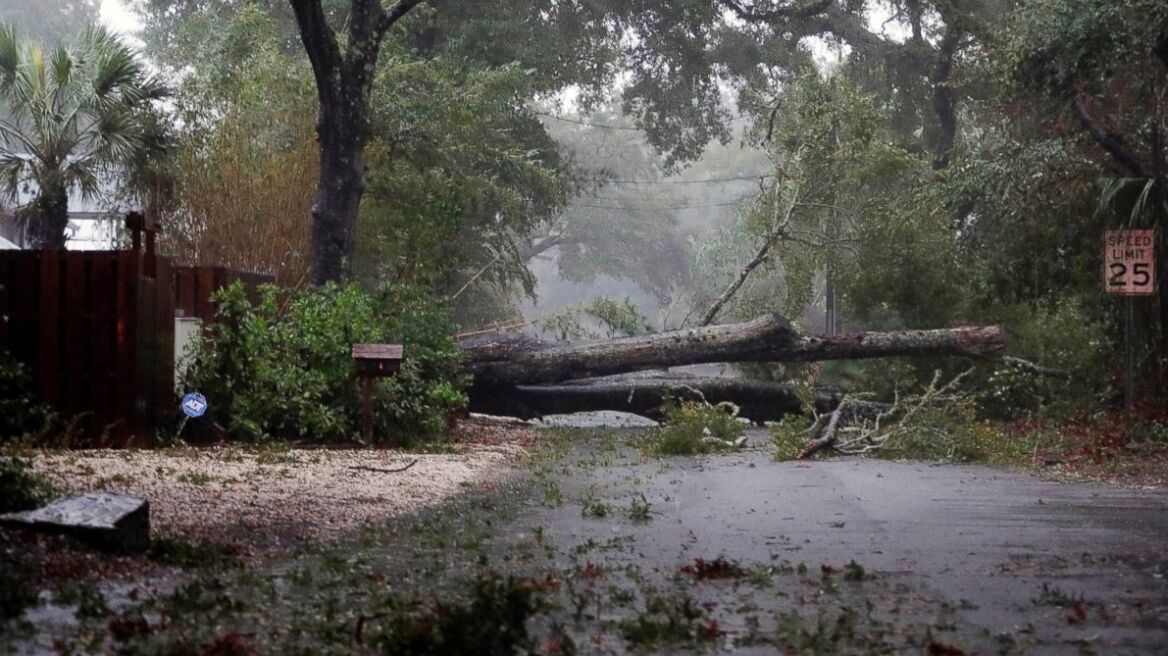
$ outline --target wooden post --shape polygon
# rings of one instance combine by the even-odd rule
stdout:
[[[362,374],[363,400],[363,434],[367,444],[372,442],[373,420],[372,416],[373,406],[373,379],[372,375]]]
[[[358,376],[361,380],[363,399],[363,434],[366,442],[371,444],[373,429],[373,388],[374,378],[393,376],[400,367],[404,349],[401,345],[385,344],[353,344],[351,352]]]

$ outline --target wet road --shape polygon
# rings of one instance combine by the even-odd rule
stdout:
[[[1033,475],[984,467],[893,462],[872,459],[785,463],[771,462],[769,449],[758,446],[743,453],[699,458],[648,459],[582,451],[561,485],[569,499],[596,499],[616,510],[604,518],[587,517],[575,503],[535,510],[528,522],[545,527],[560,547],[624,538],[629,549],[604,555],[606,565],[629,564],[667,574],[698,558],[724,557],[742,563],[799,562],[817,572],[822,564],[837,568],[853,560],[886,583],[866,594],[881,596],[912,589],[891,612],[929,624],[954,623],[953,640],[977,653],[1168,653],[1168,493],[1045,481]],[[632,522],[619,511],[641,495],[652,505],[652,522]],[[753,594],[749,604],[778,611],[790,601]],[[950,618],[938,621],[937,609],[952,611]],[[735,627],[735,617],[727,617],[722,624]]]

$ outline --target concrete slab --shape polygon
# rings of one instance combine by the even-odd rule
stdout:
[[[70,535],[104,550],[123,551],[139,551],[148,548],[150,535],[149,504],[147,500],[127,495],[104,492],[91,492],[54,502],[42,508],[23,512],[0,515],[0,525]]]

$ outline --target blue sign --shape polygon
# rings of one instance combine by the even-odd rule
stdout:
[[[182,410],[188,417],[195,418],[202,416],[206,412],[208,405],[206,398],[201,394],[193,392],[185,395],[182,401],[181,406]]]

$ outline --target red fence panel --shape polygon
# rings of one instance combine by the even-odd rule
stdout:
[[[170,277],[172,269],[167,258],[155,258],[156,277],[144,275],[143,254],[133,251],[0,251],[0,314],[8,317],[0,326],[0,343],[31,369],[39,399],[57,410],[68,422],[71,418],[86,443],[151,443],[160,418],[176,408],[173,388],[174,286]]]
[[[221,267],[199,266],[178,266],[173,268],[175,291],[174,295],[176,312],[181,312],[182,316],[195,317],[207,324],[215,319],[215,305],[210,300],[210,296],[216,291],[237,281],[242,283],[250,299],[254,302],[259,300],[258,288],[263,284],[275,284],[275,276],[270,274],[237,271]]]

